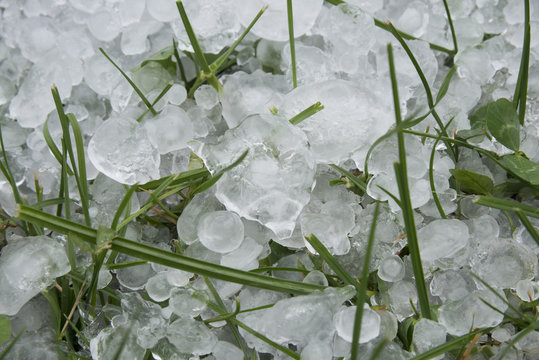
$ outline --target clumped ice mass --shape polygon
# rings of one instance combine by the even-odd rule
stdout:
[[[100,269],[97,288],[113,291],[117,299],[93,309],[86,299],[77,306],[72,321],[84,324],[75,350],[88,359],[116,359],[118,347],[123,346],[119,359],[140,360],[149,352],[156,359],[194,359],[237,360],[254,350],[257,358],[285,359],[286,355],[240,326],[238,341],[210,302],[222,302],[225,311],[253,330],[309,360],[349,359],[357,306],[364,306],[359,343],[360,359],[367,358],[386,340],[379,359],[410,359],[475,328],[497,327],[477,342],[496,356],[523,328],[504,322],[504,312],[539,299],[537,259],[539,247],[518,218],[495,209],[479,206],[464,192],[457,192],[450,169],[468,170],[491,178],[496,186],[516,183],[497,163],[461,146],[456,164],[442,141],[405,134],[408,181],[428,295],[436,317],[415,319],[403,339],[402,328],[420,307],[402,213],[392,194],[399,195],[393,164],[399,159],[395,134],[381,141],[367,159],[371,144],[394,127],[395,120],[386,44],[393,43],[402,118],[414,118],[429,111],[424,86],[407,54],[392,35],[376,26],[374,19],[390,20],[397,28],[420,39],[407,41],[435,97],[453,62],[458,67],[442,99],[436,99],[436,111],[450,137],[478,126],[473,114],[488,103],[504,97],[511,100],[518,81],[524,29],[524,1],[488,0],[448,1],[460,49],[454,58],[431,48],[428,42],[452,49],[451,33],[442,1],[352,0],[336,6],[322,0],[293,0],[297,85],[294,89],[286,0],[185,0],[183,4],[204,53],[216,54],[233,44],[265,4],[268,8],[237,48],[231,63],[218,77],[220,90],[207,83],[188,93],[186,81],[192,83],[200,68],[192,62],[193,48],[173,0],[0,0],[0,121],[5,155],[20,193],[29,204],[36,202],[35,181],[40,182],[42,199],[54,202],[61,184],[62,166],[49,150],[44,127],[61,152],[62,129],[49,88],[55,83],[66,113],[74,113],[82,132],[89,191],[90,225],[110,226],[130,186],[204,166],[213,176],[227,169],[214,186],[193,196],[187,189],[160,202],[176,219],[156,206],[127,226],[123,238],[214,264],[247,271],[274,265],[273,277],[328,287],[307,295],[295,296],[212,279],[213,289],[198,275],[151,262],[124,266],[139,259],[120,253]],[[72,272],[89,284],[93,273],[92,255],[67,245],[71,238],[45,229],[44,235],[28,236],[2,219],[3,236],[0,245],[0,315],[9,315],[14,334],[24,331],[10,353],[14,359],[56,359],[58,349],[68,350],[67,342],[57,343],[52,309],[40,292],[53,289],[56,280]],[[521,130],[521,150],[531,162],[539,162],[539,4],[531,0],[531,37],[526,117]],[[369,272],[369,304],[356,304],[354,286],[336,287],[333,272],[303,237],[313,233],[353,277],[361,276],[376,200],[387,202],[380,207]],[[515,358],[535,359],[539,337],[534,330],[523,337],[512,350]],[[6,174],[0,174],[0,209],[14,217],[18,210]],[[70,220],[84,224],[81,200],[73,177],[66,182],[71,202]],[[494,138],[482,133],[468,141],[498,155],[513,153]],[[370,177],[364,193],[353,186],[331,163],[361,176],[367,164]],[[151,113],[122,75],[98,50],[103,48],[154,106]],[[530,206],[538,206],[536,189],[528,186],[515,190],[513,197]],[[122,214],[138,212],[151,196],[134,192]],[[432,113],[409,130],[434,133],[440,128]],[[325,108],[294,126],[288,121],[318,101]],[[173,37],[177,43],[182,74],[170,47]],[[236,300],[242,310],[260,308],[235,314]],[[431,181],[440,201],[434,202]],[[246,158],[227,170],[244,153]],[[43,209],[55,214],[55,205]],[[474,274],[488,283],[488,288]]]

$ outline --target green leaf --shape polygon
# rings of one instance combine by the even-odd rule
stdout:
[[[487,105],[486,114],[488,130],[499,142],[511,150],[518,151],[520,143],[520,128],[519,117],[512,104],[509,100],[502,98],[494,102]]]
[[[96,248],[98,253],[105,249],[106,249],[110,248],[112,244],[112,240],[116,237],[116,232],[113,230],[102,225],[99,225],[97,232],[96,239]]]
[[[67,236],[69,241],[70,241],[75,244],[78,248],[85,252],[93,254],[97,251],[95,251],[95,246],[92,244],[84,240],[77,235],[73,233],[69,233]]]
[[[269,245],[271,250],[270,254],[267,259],[268,259],[269,265],[272,265],[278,262],[280,259],[284,257],[295,253],[295,251],[288,248],[277,243],[278,242],[271,241]]]
[[[0,345],[4,344],[5,343],[10,339],[12,330],[11,328],[11,324],[9,318],[5,315],[0,315]]]
[[[417,321],[417,320],[412,317],[408,318],[402,322],[398,328],[398,335],[399,339],[403,342],[405,349],[410,350],[411,350],[411,348],[413,337],[414,326]]]
[[[448,91],[451,80],[455,72],[456,72],[457,66],[453,66],[448,73],[444,79],[442,84],[437,94],[435,104],[437,104],[441,101]]]
[[[450,171],[453,176],[459,185],[461,190],[467,193],[472,194],[479,194],[486,195],[491,193],[494,189],[494,184],[492,180],[487,176],[463,169],[451,169]]]
[[[524,156],[520,154],[510,154],[512,155],[507,155],[502,158],[503,164],[508,168],[516,175],[522,179],[534,185],[539,185],[539,164],[529,160]]]

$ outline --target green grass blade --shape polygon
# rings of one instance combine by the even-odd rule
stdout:
[[[64,194],[63,192],[64,204],[64,214],[66,219],[70,219],[70,213],[71,203],[69,195],[69,190],[67,170],[67,161],[66,142],[64,137],[62,140],[62,156],[63,154],[61,172],[63,187]]]
[[[135,261],[127,262],[123,263],[119,263],[107,264],[106,267],[107,270],[114,270],[144,265],[149,264],[149,262],[145,260],[139,260]]]
[[[111,229],[115,230],[116,231],[118,230],[117,226],[120,218],[122,214],[130,202],[131,198],[137,187],[136,183],[135,185],[132,185],[126,193],[117,209],[111,224]]]
[[[288,20],[289,40],[291,56],[291,62],[293,82],[293,88],[297,88],[297,77],[296,68],[295,45],[294,33],[293,18],[293,13],[292,0],[287,0],[287,14]]]
[[[351,173],[343,168],[338,166],[334,164],[330,164],[330,166],[340,172],[345,176],[356,186],[364,192],[366,192],[367,184],[360,178]]]
[[[436,99],[435,105],[436,105],[444,98],[448,91],[451,80],[457,69],[457,65],[454,65],[449,71],[445,78],[444,79],[437,94]]]
[[[520,220],[523,225],[530,234],[537,244],[538,246],[539,244],[539,235],[533,224],[530,221],[527,216],[520,211],[516,211],[516,213]]]
[[[240,36],[231,46],[210,65],[210,69],[215,73],[218,73],[225,62],[235,49],[249,32],[266,10],[268,7],[266,4],[257,14],[255,17]]]
[[[21,196],[16,183],[12,172],[10,168],[5,149],[3,139],[2,129],[0,124],[0,145],[4,162],[1,167],[2,172],[9,183],[11,187],[16,203],[21,204],[24,202]]]
[[[153,190],[159,187],[162,183],[167,181],[170,178],[174,178],[172,182],[170,182],[169,186],[174,186],[178,185],[182,183],[196,182],[210,176],[210,172],[204,168],[200,168],[198,169],[190,170],[177,174],[172,175],[140,185],[139,184],[139,188],[149,190]]]
[[[462,336],[455,338],[444,343],[434,348],[416,356],[411,359],[414,360],[425,360],[432,359],[436,357],[440,356],[450,351],[457,349],[471,341],[476,334],[484,334],[492,330],[492,328],[487,328],[485,329],[479,329],[471,332]]]
[[[157,113],[149,101],[143,93],[130,78],[115,62],[111,59],[101,47],[99,47],[100,52],[111,62],[113,66],[117,69],[133,88],[135,92],[136,92],[143,102],[152,113],[154,115],[158,114]]]
[[[194,259],[143,244],[118,237],[111,241],[111,250],[138,258],[185,271],[222,280],[286,293],[307,294],[317,290],[324,290],[323,286],[281,279],[239,270]],[[32,208],[27,206],[20,205],[18,218],[44,226],[51,230],[66,234],[73,234],[83,240],[92,244],[96,243],[97,234],[96,230]]]
[[[24,328],[20,330],[11,341],[4,349],[0,355],[0,360],[6,359],[6,357],[9,353],[15,344],[19,339],[24,332],[25,330]]]
[[[38,209],[42,209],[49,206],[52,206],[65,203],[65,199],[62,197],[60,198],[54,198],[40,201],[30,205],[33,208]]]
[[[389,341],[387,338],[383,338],[373,351],[369,360],[377,360],[385,346]]]
[[[152,106],[153,107],[170,89],[173,86],[174,82],[170,81],[172,82],[167,83],[167,84],[163,90],[158,95],[151,104]],[[142,121],[142,120],[147,113],[148,113],[149,109],[148,109],[142,113],[136,120],[138,122]]]
[[[530,46],[531,37],[530,16],[530,5],[529,0],[524,0],[525,9],[524,16],[524,35],[523,46],[518,77],[514,95],[513,98],[513,104],[519,111],[519,120],[521,125],[524,125],[524,121],[526,108],[527,95],[529,66]]]
[[[448,5],[447,0],[443,0],[444,6],[446,13],[449,26],[451,33],[453,44],[453,50],[452,55],[456,55],[458,51],[458,46],[457,39],[453,23],[451,13],[450,15],[450,10]]]
[[[293,125],[296,125],[300,123],[309,117],[324,109],[324,107],[320,102],[316,102],[316,103],[310,106],[293,117],[288,121]]]
[[[351,354],[351,359],[357,359],[358,353],[363,311],[363,305],[367,299],[367,295],[366,295],[369,273],[369,268],[374,241],[377,221],[379,213],[380,202],[376,202],[368,240],[365,258],[363,266],[361,278],[357,295],[356,310],[352,337]]]
[[[208,75],[212,73],[202,50],[191,25],[184,7],[182,1],[175,1],[183,24],[188,36],[196,57],[199,64],[202,68],[203,72]]]
[[[314,249],[329,266],[345,284],[351,285],[355,287],[358,292],[360,291],[360,287],[357,280],[351,275],[348,272],[335,258],[328,250],[324,245],[313,233],[304,237]]]
[[[485,206],[498,209],[507,211],[511,211],[517,213],[519,212],[526,216],[534,217],[535,218],[539,218],[539,208],[522,203],[512,200],[498,198],[491,196],[476,196],[473,200],[473,202],[479,205]]]
[[[177,48],[177,44],[176,40],[172,37],[173,47],[173,54],[176,60],[178,67],[180,75],[180,79],[183,81],[187,91],[189,91],[188,82],[186,76],[184,67],[182,62]]]
[[[397,134],[398,144],[399,162],[394,164],[394,167],[398,185],[401,204],[407,235],[408,243],[419,302],[422,316],[431,320],[432,318],[424,276],[421,260],[415,224],[413,208],[411,202],[408,183],[405,144],[403,132],[399,131]],[[392,47],[389,43],[387,47],[392,88],[396,122],[397,126],[402,122],[401,116],[397,82]]]
[[[518,333],[510,342],[506,344],[504,348],[500,353],[499,359],[504,359],[505,356],[512,347],[519,341],[524,337],[533,331],[535,331],[539,330],[539,321],[535,321],[527,326],[527,327]]]
[[[48,127],[48,119],[47,119],[44,124],[43,131],[44,138],[48,147],[53,155],[60,164],[62,163],[62,156],[61,152],[56,145],[50,134]],[[68,173],[69,175],[73,175],[71,168],[68,168]]]

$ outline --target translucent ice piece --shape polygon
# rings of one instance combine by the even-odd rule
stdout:
[[[153,145],[158,148],[160,154],[164,154],[187,147],[187,142],[193,139],[194,133],[192,122],[186,112],[178,106],[170,105],[166,105],[160,114],[153,118],[149,118],[143,123],[146,129],[150,140]]]
[[[204,246],[212,251],[220,253],[228,253],[238,248],[244,240],[244,227],[239,216],[233,212],[227,211],[215,211],[203,215],[200,220],[197,227],[197,233],[200,241]]]
[[[364,306],[359,343],[365,343],[379,336],[381,319],[379,315],[366,304]],[[334,320],[337,332],[341,338],[348,342],[352,342],[352,337],[357,306],[350,306],[342,309],[335,315]]]
[[[442,219],[433,221],[418,231],[418,240],[422,259],[425,261],[433,261],[437,259],[450,257],[468,244],[469,234],[467,225],[463,222],[455,219]]]

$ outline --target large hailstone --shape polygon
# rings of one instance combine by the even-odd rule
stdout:
[[[246,118],[238,127],[229,130],[214,144],[206,144],[198,142],[191,143],[194,152],[202,158],[208,168],[213,173],[229,165],[237,159],[245,150],[249,150],[245,159],[237,166],[226,172],[216,185],[216,196],[228,209],[247,219],[257,221],[271,229],[280,239],[290,237],[294,229],[296,220],[303,208],[309,201],[314,179],[314,162],[308,147],[307,139],[303,132],[281,117],[270,115],[254,115]]]

